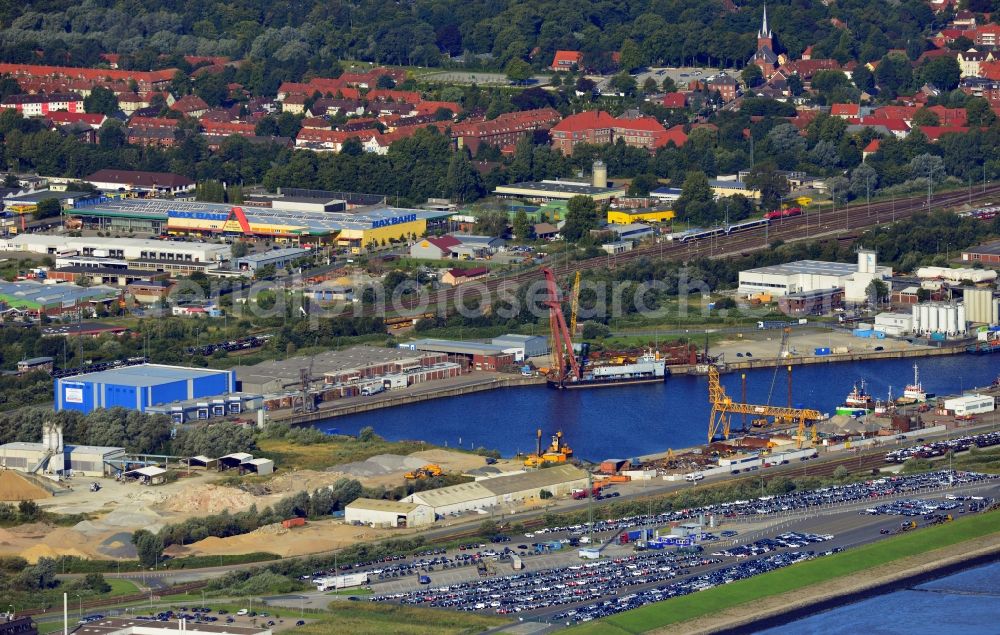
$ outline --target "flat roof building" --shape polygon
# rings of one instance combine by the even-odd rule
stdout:
[[[87,413],[99,408],[108,408],[119,406],[132,410],[145,411],[151,406],[202,397],[224,395],[235,391],[236,375],[234,371],[203,369],[151,364],[142,364],[74,376],[55,380],[55,410],[75,410]]]
[[[751,269],[739,272],[739,293],[748,295],[760,292],[765,292],[777,297],[800,292],[836,288],[845,289],[849,283],[866,266],[852,263],[843,263],[807,260],[803,260],[782,264]],[[891,278],[892,272],[891,267],[873,265],[872,275]],[[847,300],[854,301],[848,296]]]
[[[488,344],[435,339],[421,339],[400,344],[400,348],[430,352],[442,353],[448,356],[448,360],[457,362],[468,368],[479,370],[495,371],[511,365],[515,362],[514,354],[505,351],[505,347]]]
[[[200,262],[208,263],[229,260],[231,256],[231,246],[226,244],[198,243],[164,240],[149,240],[128,238],[76,237],[31,233],[27,233],[0,240],[0,251],[22,251],[50,255],[77,255],[90,257],[132,260],[147,260],[156,259],[169,261]]]
[[[624,197],[627,191],[626,187],[596,187],[588,183],[550,180],[541,180],[543,181],[523,182],[499,186],[493,192],[499,196],[520,197],[539,202],[560,199],[564,200],[579,196],[587,196],[599,202],[608,201],[612,199]]]
[[[52,317],[67,314],[95,311],[100,307],[108,309],[121,298],[121,290],[103,286],[85,287],[72,284],[46,284],[27,280],[12,282],[0,282],[0,310],[11,310],[29,314],[36,317],[43,315]]]
[[[527,358],[547,355],[549,351],[549,346],[547,337],[543,336],[539,336],[515,334],[506,334],[492,339],[492,345],[501,347],[507,352],[518,351],[515,355],[516,361],[522,361]]]
[[[279,269],[283,268],[311,254],[311,250],[302,248],[284,248],[249,255],[236,259],[233,268],[240,271],[247,271],[256,274],[258,270],[269,265]]]
[[[430,506],[422,503],[363,498],[359,498],[345,506],[345,521],[352,524],[357,523],[378,527],[397,527],[401,528],[425,526],[433,523],[435,519],[434,512]]]

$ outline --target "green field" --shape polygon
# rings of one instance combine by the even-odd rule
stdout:
[[[791,566],[787,568],[682,597],[664,601],[576,627],[570,632],[584,634],[635,634],[693,619],[790,591],[794,591],[835,578],[850,575],[900,559],[987,535],[1000,532],[1000,510],[963,518],[954,522],[919,530],[873,544]]]

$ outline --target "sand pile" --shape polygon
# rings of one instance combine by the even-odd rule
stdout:
[[[446,472],[460,473],[486,465],[485,457],[442,449],[430,449],[412,453],[408,456],[419,460],[424,464],[435,464],[439,466]]]
[[[42,499],[51,497],[51,493],[39,486],[31,482],[23,476],[12,470],[4,470],[0,472],[0,501],[17,501]]]
[[[207,484],[194,487],[185,491],[174,494],[168,497],[161,503],[162,509],[169,512],[215,514],[225,511],[232,513],[243,511],[247,509],[257,501],[253,495],[236,488]]]
[[[312,491],[332,485],[341,478],[355,478],[354,476],[343,472],[340,466],[321,472],[310,470],[299,470],[291,472],[285,472],[270,480],[267,484],[268,493],[283,494],[292,493],[300,491]]]
[[[422,467],[428,462],[422,458],[390,454],[381,454],[369,458],[363,461],[345,464],[331,468],[361,478],[382,476],[402,471],[404,472]]]

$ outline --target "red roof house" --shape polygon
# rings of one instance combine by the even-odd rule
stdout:
[[[682,109],[687,107],[686,95],[684,93],[676,92],[672,92],[664,95],[663,102],[664,107],[672,109]]]
[[[555,52],[553,61],[551,65],[551,69],[557,71],[569,71],[574,68],[582,68],[583,56],[582,52],[576,51],[571,51],[559,50]]]

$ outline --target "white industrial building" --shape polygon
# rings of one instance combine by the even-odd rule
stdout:
[[[375,527],[416,527],[428,525],[434,522],[434,512],[429,505],[419,503],[365,498],[359,498],[345,506],[345,521],[352,524],[358,523]]]
[[[479,510],[485,511],[498,506],[518,504],[539,499],[541,490],[546,490],[554,496],[568,495],[573,489],[586,488],[588,484],[587,473],[572,465],[561,465],[555,467],[529,472],[485,478],[475,482],[461,484],[415,493],[403,499],[404,502],[418,503],[429,506],[437,517]]]
[[[992,412],[995,410],[995,399],[991,396],[987,395],[973,394],[944,400],[944,410],[951,411],[957,416],[964,416]]]
[[[995,281],[998,276],[997,271],[989,269],[956,268],[928,266],[930,267],[919,267],[916,272],[917,277],[923,279],[937,279],[951,282],[970,281],[974,283],[985,283]]]
[[[29,252],[47,255],[71,256],[78,255],[105,258],[118,258],[128,260],[166,260],[209,263],[231,259],[231,246],[226,244],[198,243],[164,240],[153,240],[126,238],[74,237],[31,233],[27,233],[0,240],[0,251]]]
[[[521,362],[529,358],[543,356],[547,355],[549,351],[548,340],[545,336],[538,336],[514,334],[507,334],[492,339],[491,343],[496,346],[502,346],[505,353],[512,353],[515,357],[515,361]]]
[[[867,298],[866,289],[873,279],[883,280],[893,275],[891,267],[879,266],[874,251],[860,250],[857,264],[807,260],[746,270],[739,273],[739,294],[750,295],[763,292],[775,297],[780,297],[793,293],[814,291],[823,289],[840,288],[845,290],[844,298],[846,302],[864,302]]]
[[[926,302],[912,306],[911,310],[912,322],[912,332],[917,335],[931,336],[935,334],[941,334],[951,337],[960,337],[968,334],[968,327],[965,304]]]
[[[1000,300],[996,299],[991,288],[964,288],[963,293],[963,301],[966,308],[966,317],[969,322],[990,325],[1000,324]]]
[[[884,312],[876,315],[874,322],[873,331],[882,332],[890,336],[901,336],[912,332],[913,318],[911,314],[905,313],[898,313]]]
[[[27,442],[12,442],[0,445],[0,468],[32,473],[42,473],[58,475],[73,475],[91,477],[101,477],[112,472],[112,462],[119,462],[124,458],[125,452],[124,448],[98,446],[64,445],[61,426],[47,422],[43,427],[43,438],[41,443]]]

